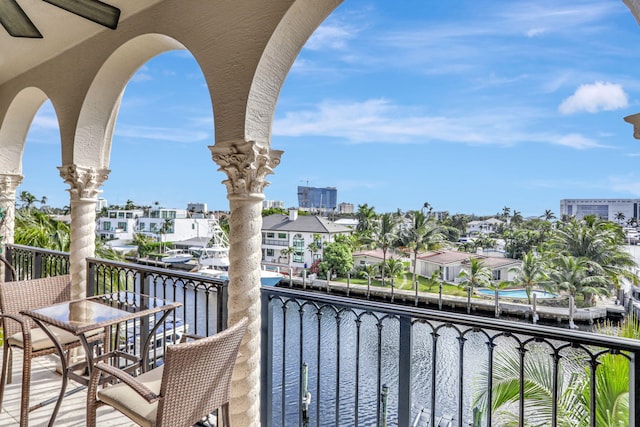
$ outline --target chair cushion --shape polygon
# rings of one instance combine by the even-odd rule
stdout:
[[[158,405],[157,401],[153,403],[149,403],[127,385],[123,383],[119,383],[114,385],[99,389],[97,395],[99,400],[115,408],[124,414],[136,423],[145,427],[151,427],[155,426]],[[163,371],[163,366],[160,366],[136,377],[137,380],[142,383],[155,393],[159,395],[161,386]]]
[[[52,342],[43,330],[39,328],[31,329],[32,351],[35,352],[54,347]],[[49,329],[57,338],[62,346],[78,341],[78,337],[75,335],[69,332],[59,328],[51,326]],[[20,348],[24,348],[24,345],[22,333],[16,333],[8,338],[8,344],[12,346],[16,346]],[[84,334],[87,336],[92,336],[102,332],[102,329],[97,329]]]

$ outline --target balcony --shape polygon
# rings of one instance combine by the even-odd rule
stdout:
[[[447,425],[470,426],[500,425],[506,415],[497,410],[483,412],[482,401],[496,398],[507,367],[515,386],[515,402],[503,407],[515,423],[521,425],[536,415],[532,410],[540,404],[530,392],[532,370],[543,367],[548,376],[546,425],[564,424],[571,415],[579,414],[581,425],[596,425],[596,396],[602,385],[602,366],[607,366],[607,358],[619,358],[629,370],[629,425],[640,425],[640,409],[636,403],[638,392],[640,342],[584,332],[454,313],[409,305],[393,304],[285,288],[262,288],[261,385],[261,417],[263,426],[336,426],[340,425],[417,426]],[[185,303],[177,316],[186,320],[191,332],[210,335],[223,328],[226,321],[226,283],[174,271],[89,258],[87,265],[91,292],[125,287]],[[63,254],[37,251],[15,246],[8,251],[20,275],[64,273],[65,261]],[[51,362],[35,366],[33,403],[47,398],[60,381]],[[77,425],[83,421],[85,396],[83,391],[64,400],[56,425]],[[6,410],[0,414],[0,425],[16,424],[20,385],[15,382],[7,387]],[[102,408],[100,421],[109,426],[130,425],[129,421]],[[51,412],[46,406],[31,413],[33,425],[44,421]],[[583,393],[570,401],[570,392],[580,386]]]

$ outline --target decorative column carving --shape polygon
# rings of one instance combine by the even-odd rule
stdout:
[[[70,270],[72,287],[71,288],[71,298],[81,298],[86,296],[86,258],[95,256],[95,229],[97,196],[101,192],[99,188],[108,177],[110,170],[74,165],[58,167],[62,179],[69,185],[71,216]]]
[[[640,113],[635,114],[624,117],[624,121],[633,125],[634,129],[633,137],[636,139],[640,139]]]
[[[23,180],[23,176],[18,174],[0,174],[0,208],[3,212],[3,219],[0,228],[0,236],[3,236],[3,243],[14,243],[14,238],[15,212],[16,208],[15,204],[16,198],[16,189]]]
[[[0,244],[14,243],[15,227],[15,212],[16,208],[15,199],[16,189],[22,181],[23,176],[16,174],[0,174],[0,209],[2,212],[2,219],[0,219]],[[5,275],[5,267],[3,263],[0,263],[0,281],[4,281]]]
[[[230,326],[245,316],[249,321],[247,332],[242,342],[232,381],[232,396],[230,408],[232,425],[246,426],[260,426],[260,335],[261,331],[260,300],[261,240],[263,188],[269,184],[265,179],[280,162],[282,151],[274,150],[251,141],[235,141],[209,146],[213,160],[228,177],[223,183],[227,186],[230,214],[229,224],[230,258],[229,276],[230,280],[228,308]]]

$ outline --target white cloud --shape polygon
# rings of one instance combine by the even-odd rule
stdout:
[[[532,38],[539,36],[545,33],[546,31],[546,29],[542,28],[532,28],[526,32],[527,37]]]
[[[510,108],[489,110],[485,109],[477,113],[466,111],[462,114],[456,114],[429,116],[415,109],[397,105],[385,99],[371,99],[360,102],[325,100],[313,108],[295,111],[289,111],[274,120],[273,131],[274,136],[303,137],[327,137],[343,139],[353,143],[405,143],[422,144],[432,142],[459,143],[474,145],[487,145],[510,146],[522,143],[542,143],[560,145],[576,149],[607,148],[594,140],[577,134],[559,135],[528,131],[522,128],[528,125],[521,117],[529,117],[534,123],[541,114],[535,110]]]
[[[571,114],[582,111],[593,113],[601,111],[608,111],[628,107],[628,98],[621,85],[608,82],[603,82],[599,81],[592,84],[580,85],[573,95],[565,99],[559,107],[559,112],[563,114]]]
[[[554,139],[556,141],[550,141],[558,145],[566,146],[572,148],[579,149],[602,148],[606,148],[606,146],[602,145],[591,139],[585,137],[579,134],[567,134]]]
[[[353,37],[357,32],[354,28],[348,26],[335,23],[336,24],[329,24],[321,25],[312,35],[305,45],[305,48],[312,50],[321,50],[326,48],[335,49],[345,49],[347,40]]]
[[[138,139],[148,139],[184,143],[190,143],[204,140],[210,137],[207,132],[180,128],[151,127],[122,125],[116,127],[115,133],[117,136]]]

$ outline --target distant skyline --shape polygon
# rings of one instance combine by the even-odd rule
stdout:
[[[267,177],[266,200],[282,200],[287,207],[297,206],[297,186],[337,187],[338,203],[367,204],[380,213],[420,209],[426,201],[437,211],[483,215],[497,214],[506,206],[527,216],[542,215],[547,208],[558,215],[561,199],[597,198],[640,198],[640,141],[633,139],[633,128],[622,118],[640,111],[640,27],[622,0],[522,1],[446,1],[405,0],[401,2],[345,0],[311,37],[296,60],[280,94],[274,120],[271,147],[284,151],[280,165]],[[183,208],[190,202],[205,202],[211,210],[228,210],[224,180],[207,147],[214,143],[212,107],[203,76],[189,52],[176,51],[158,55],[138,70],[125,90],[114,133],[109,177],[100,194],[110,203],[123,205],[129,199],[139,204]],[[24,182],[17,190],[47,197],[49,205],[60,207],[70,204],[67,189],[56,168],[61,165],[60,138],[55,114],[49,102],[36,115],[27,139],[23,161]]]

